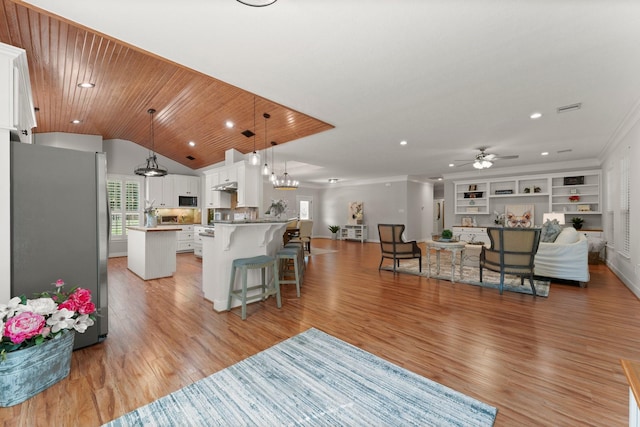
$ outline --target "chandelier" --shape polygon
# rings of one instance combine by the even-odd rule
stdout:
[[[150,131],[151,137],[151,149],[149,153],[149,157],[146,159],[146,163],[139,165],[134,171],[135,174],[147,177],[161,177],[167,175],[168,171],[166,167],[160,166],[157,161],[157,157],[154,151],[154,138],[153,115],[156,111],[155,109],[150,109],[147,111],[150,115],[151,119]]]
[[[283,175],[277,176],[273,182],[273,188],[281,190],[293,190],[297,189],[299,185],[298,181],[294,179],[288,174],[286,166],[286,160],[285,163],[285,167]]]

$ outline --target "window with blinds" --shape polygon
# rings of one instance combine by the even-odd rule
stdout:
[[[612,168],[607,171],[606,176],[607,185],[606,198],[605,232],[608,247],[615,247],[615,230],[614,226],[615,214],[614,216],[615,210],[614,195],[617,194],[615,174],[612,166]]]
[[[619,249],[621,254],[626,257],[630,256],[630,192],[631,188],[630,183],[630,155],[625,155],[620,162],[620,233],[622,241]]]
[[[140,188],[141,184],[140,180],[136,177],[109,175],[107,179],[107,184],[111,217],[111,238],[115,240],[124,239],[127,233],[126,226],[139,226],[141,222]]]

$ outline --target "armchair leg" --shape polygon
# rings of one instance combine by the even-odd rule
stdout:
[[[536,289],[534,284],[533,275],[532,275],[529,277],[530,285],[532,289],[533,296],[537,296]]]

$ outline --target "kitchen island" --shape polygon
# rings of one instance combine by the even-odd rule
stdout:
[[[288,221],[275,221],[257,220],[255,221],[226,221],[214,222],[215,228],[215,235],[208,233],[202,233],[202,263],[203,269],[202,284],[204,296],[207,300],[212,301],[214,310],[223,311],[227,310],[232,260],[239,258],[246,258],[261,255],[275,256],[276,252],[282,247],[284,230]],[[259,283],[261,278],[259,270],[248,271],[248,283]],[[241,287],[241,281],[238,274],[235,283],[236,290]],[[241,304],[238,300],[234,300],[234,307]]]
[[[176,270],[176,251],[177,233],[181,228],[168,226],[158,227],[137,227],[131,226],[127,228],[128,239],[127,243],[128,269],[143,279],[148,280],[165,277],[172,277]]]

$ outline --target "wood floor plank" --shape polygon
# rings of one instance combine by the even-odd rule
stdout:
[[[315,239],[312,245],[339,251],[308,258],[301,299],[296,297],[295,286],[283,285],[283,307],[278,309],[273,299],[249,305],[247,321],[242,321],[237,312],[214,313],[211,303],[201,297],[201,262],[191,254],[178,254],[178,270],[173,278],[144,281],[126,269],[126,257],[109,260],[109,336],[103,343],[73,352],[71,376],[19,406],[0,409],[2,426],[71,425],[97,426],[220,370],[313,326],[403,367],[499,408],[496,426],[529,425],[560,426],[622,426],[627,424],[628,388],[619,359],[640,360],[640,302],[605,265],[592,266],[589,287],[553,283],[548,299],[506,292],[500,296],[496,290],[378,270],[379,244]]]

